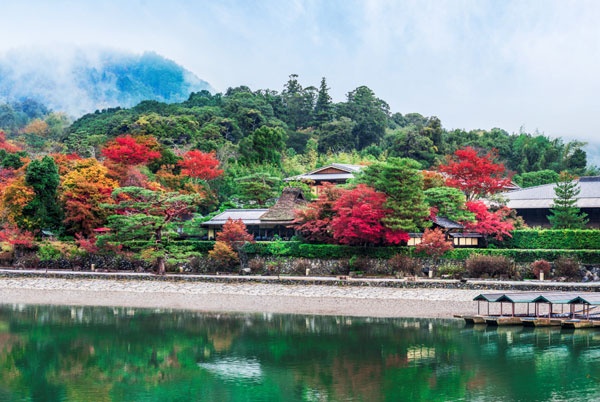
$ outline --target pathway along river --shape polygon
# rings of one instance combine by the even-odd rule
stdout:
[[[190,312],[90,307],[16,306],[6,305],[0,308],[0,401],[365,401],[532,400],[597,400],[600,396],[600,332],[589,330],[466,327],[460,320],[355,318],[324,316],[253,314],[207,314]]]

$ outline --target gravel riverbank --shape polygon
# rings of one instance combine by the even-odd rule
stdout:
[[[0,303],[74,305],[120,306],[154,308],[186,309],[200,311],[225,312],[263,312],[384,317],[429,317],[450,318],[454,314],[467,314],[476,311],[476,303],[471,301],[481,290],[443,289],[411,289],[370,287],[241,283],[177,282],[130,280],[36,278],[0,278]]]

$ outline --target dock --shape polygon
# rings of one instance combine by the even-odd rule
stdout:
[[[483,293],[474,298],[477,303],[477,314],[469,315],[455,315],[464,320],[467,325],[485,325],[493,327],[506,326],[549,327],[558,327],[569,329],[600,328],[600,293],[582,292],[508,292],[506,293]],[[485,308],[481,308],[483,303]]]

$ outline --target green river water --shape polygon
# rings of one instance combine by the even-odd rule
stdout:
[[[412,401],[487,400],[497,401],[600,400],[600,330],[580,330],[466,327],[458,320],[349,318],[345,317],[261,314],[215,314],[135,309],[88,307],[18,306],[6,305],[0,308],[0,401],[381,401]]]

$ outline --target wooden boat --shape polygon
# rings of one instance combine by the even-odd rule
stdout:
[[[484,317],[485,323],[490,326],[507,326],[522,325],[522,322],[520,317],[505,316],[500,316],[502,317]]]
[[[524,326],[533,327],[541,327],[556,326],[560,326],[563,320],[552,319],[548,318],[530,317],[526,317],[521,319],[521,321]]]
[[[568,320],[564,320],[562,323],[562,327],[568,329],[590,328],[592,328],[596,325],[593,321],[589,320],[570,319]]]

